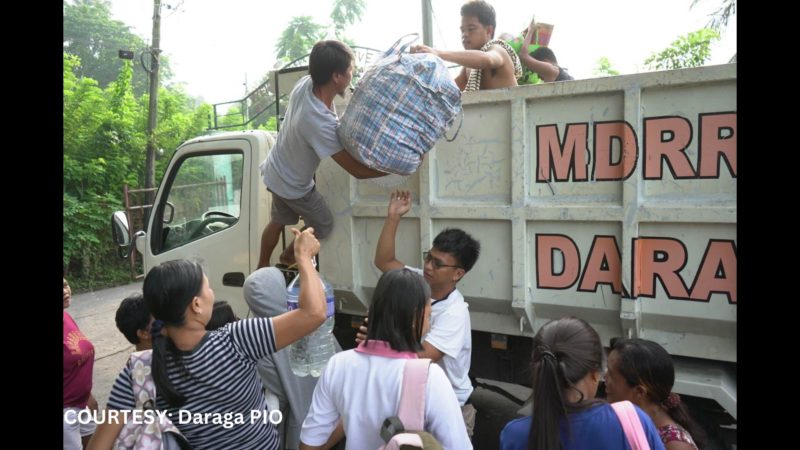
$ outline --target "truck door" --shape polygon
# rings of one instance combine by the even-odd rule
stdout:
[[[249,254],[250,175],[252,151],[250,140],[240,138],[223,140],[195,140],[179,148],[166,171],[155,202],[155,208],[149,224],[145,249],[145,271],[165,261],[179,259],[193,259],[200,263],[218,300],[227,300],[233,307],[238,317],[246,317],[248,310],[241,294],[241,287],[250,267]]]

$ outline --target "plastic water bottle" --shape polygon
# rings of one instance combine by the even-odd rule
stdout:
[[[302,377],[309,375],[319,377],[328,361],[335,353],[334,337],[332,333],[334,322],[334,316],[335,308],[333,287],[320,276],[325,294],[327,309],[327,317],[324,323],[315,331],[292,344],[289,349],[290,363],[293,373]],[[287,288],[287,306],[290,311],[299,308],[300,282],[301,284],[299,273]]]

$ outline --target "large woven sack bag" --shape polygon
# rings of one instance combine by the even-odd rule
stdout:
[[[425,53],[411,54],[404,51],[410,42],[399,46],[404,37],[399,40],[372,66],[364,74],[357,84],[352,97],[340,121],[338,132],[339,138],[345,149],[356,159],[371,168],[385,172],[400,175],[410,175],[421,165],[423,157],[448,130],[461,110],[461,93],[448,71],[444,63],[439,57]]]

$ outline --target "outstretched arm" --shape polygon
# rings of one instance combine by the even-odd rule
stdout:
[[[518,53],[520,60],[520,62],[533,72],[537,73],[542,80],[546,82],[553,82],[558,77],[559,71],[558,67],[548,62],[533,58],[527,51],[532,41],[534,32],[533,33],[534,24],[532,23],[521,45]]]
[[[478,50],[465,50],[455,51],[439,50],[423,45],[411,46],[411,53],[431,53],[447,61],[455,63],[471,69],[493,69],[501,67],[504,63],[503,55],[493,47],[490,51],[485,52]]]
[[[374,264],[383,272],[394,269],[403,268],[404,264],[400,261],[396,259],[395,250],[395,241],[397,229],[399,225],[400,218],[410,210],[411,206],[411,195],[409,191],[396,190],[391,193],[387,216],[382,229],[376,249]]]
[[[276,350],[279,350],[309,334],[321,325],[326,319],[327,308],[325,294],[318,274],[311,259],[319,252],[320,244],[314,234],[314,229],[310,227],[301,232],[296,229],[291,229],[295,237],[294,246],[295,261],[298,265],[299,275],[303,281],[300,286],[298,309],[286,312],[272,319],[274,329]]]
[[[373,169],[371,169],[355,159],[345,150],[341,150],[331,156],[333,160],[345,170],[357,179],[364,179],[380,177],[387,174]]]

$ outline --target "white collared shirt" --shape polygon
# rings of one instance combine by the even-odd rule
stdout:
[[[437,300],[433,298],[430,331],[422,338],[445,355],[437,363],[442,368],[449,379],[460,405],[463,406],[474,390],[468,375],[471,362],[471,324],[468,306],[459,290],[455,289],[445,299]],[[423,271],[418,268],[405,266],[410,270],[423,275]]]

